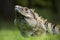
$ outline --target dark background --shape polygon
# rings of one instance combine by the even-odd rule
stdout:
[[[17,5],[25,6],[31,8],[35,8],[37,13],[41,16],[43,16],[43,17],[48,19],[48,21],[58,24],[60,24],[60,0],[0,0],[0,21],[3,21],[1,20],[6,21],[12,21],[12,23],[15,17],[15,13],[14,6]]]

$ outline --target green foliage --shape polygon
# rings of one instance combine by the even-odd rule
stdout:
[[[28,0],[16,0],[16,4],[24,6],[27,6],[28,4]]]
[[[41,36],[37,37],[31,37],[33,36],[27,37],[23,37],[19,32],[19,30],[0,30],[0,40],[60,40],[60,35],[43,35],[40,37]]]
[[[12,25],[11,26],[12,22],[11,24],[4,23],[6,24],[3,23],[2,27],[4,28],[0,29],[0,40],[60,40],[60,34],[54,35],[48,35],[50,34],[39,36],[35,36],[23,37],[20,33],[20,32],[16,26]]]
[[[37,5],[39,5],[45,7],[52,7],[52,1],[50,0],[31,0],[31,2],[30,1],[28,0],[16,0],[17,4],[24,6],[26,6],[30,5],[29,3],[28,5],[29,1],[31,4],[32,6]]]
[[[45,6],[48,7],[52,6],[52,1],[50,0],[35,0],[35,1],[37,4],[45,7]]]
[[[41,16],[46,19],[49,21],[47,22],[52,22],[53,21],[54,23],[53,18],[52,16],[55,14],[52,14],[52,10],[48,8],[41,9],[36,7],[36,9],[35,7],[36,11],[39,15],[40,16]]]

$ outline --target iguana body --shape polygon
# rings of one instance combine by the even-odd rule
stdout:
[[[51,23],[47,22],[47,19],[44,19],[45,18],[39,17],[39,15],[36,12],[34,12],[34,9],[30,9],[26,7],[22,7],[22,6],[17,5],[15,6],[15,11],[17,11],[18,13],[16,13],[16,18],[15,18],[14,22],[17,26],[19,26],[20,30],[22,30],[23,31],[23,33],[26,33],[27,32],[27,33],[30,33],[31,35],[38,35],[38,34],[43,34],[47,32],[52,34],[57,34],[59,32],[59,28],[57,28],[57,26]],[[57,29],[56,28],[57,28]],[[57,30],[57,31],[56,30]]]

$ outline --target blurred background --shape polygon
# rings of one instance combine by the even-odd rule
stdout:
[[[35,38],[31,37],[27,39],[22,37],[20,33],[20,32],[16,26],[14,26],[14,25],[13,21],[14,23],[15,13],[15,8],[14,10],[15,6],[15,5],[19,5],[30,8],[37,9],[35,10],[39,15],[40,16],[41,16],[46,19],[48,19],[48,22],[51,22],[55,24],[60,24],[60,0],[0,0],[0,40],[38,40],[38,37],[37,39],[34,37]],[[48,35],[46,39],[45,38],[45,36],[42,37],[42,40],[55,40],[60,40],[60,36],[59,35],[57,36],[50,35],[48,38]],[[40,37],[39,36],[39,38],[40,38]],[[44,38],[43,39],[43,37],[44,37]]]
[[[48,19],[48,21],[53,23],[60,24],[60,0],[0,0],[0,21],[10,21],[11,22],[12,21],[13,22],[15,15],[15,11],[14,6],[17,5],[26,6],[24,7],[32,8],[36,9],[36,12],[41,16],[44,18]]]

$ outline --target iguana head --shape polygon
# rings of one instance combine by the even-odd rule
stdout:
[[[30,13],[33,13],[35,11],[26,7],[21,7],[23,6],[16,5],[15,8],[16,12],[17,11],[22,15],[28,18],[33,18],[33,15]]]

